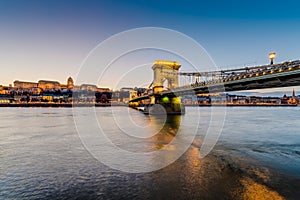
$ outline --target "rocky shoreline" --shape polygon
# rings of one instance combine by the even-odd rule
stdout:
[[[223,199],[293,199],[297,200],[300,195],[300,179],[291,176],[283,172],[264,166],[256,160],[222,149],[223,150],[213,150],[207,157],[203,158],[209,161],[209,168],[214,168],[216,174],[219,178],[216,182],[211,184],[215,185],[213,187],[218,187],[219,192],[223,193]],[[206,177],[212,180],[215,178],[210,177]]]

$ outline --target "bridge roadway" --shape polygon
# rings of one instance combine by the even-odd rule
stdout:
[[[166,96],[170,97],[175,96],[179,96],[191,94],[199,94],[212,93],[232,91],[236,91],[258,89],[273,88],[293,86],[300,86],[300,60],[295,61],[291,61],[285,62],[278,64],[261,66],[257,67],[247,68],[243,68],[224,71],[219,71],[213,72],[220,78],[209,80],[211,81],[197,83],[197,82],[190,85],[183,86],[170,90],[164,91],[158,95],[162,96]],[[141,100],[148,99],[155,94],[151,93],[130,100],[130,102],[136,102]],[[238,72],[231,72],[233,71],[240,71]],[[202,75],[199,72],[198,75]]]

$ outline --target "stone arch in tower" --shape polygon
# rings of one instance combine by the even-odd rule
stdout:
[[[164,82],[167,81],[167,85],[168,89],[171,89],[176,88],[179,86],[178,71],[181,66],[178,62],[174,61],[158,60],[156,61],[155,61],[153,66],[152,67],[154,74],[153,87],[154,93],[158,93],[162,91],[163,90]]]

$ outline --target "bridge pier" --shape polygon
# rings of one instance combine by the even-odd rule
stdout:
[[[185,114],[185,109],[184,105],[181,102],[181,97],[166,97],[168,96],[163,97],[159,95],[155,95],[154,97],[153,95],[152,101],[155,101],[145,105],[144,106],[143,114],[158,115],[181,115]]]
[[[156,115],[181,115],[185,114],[185,107],[181,102],[181,97],[166,97],[168,96],[163,97],[159,95],[151,96],[151,98],[150,103],[146,104],[144,104],[140,102],[131,102],[129,103],[129,107],[140,110],[141,111],[145,114]]]

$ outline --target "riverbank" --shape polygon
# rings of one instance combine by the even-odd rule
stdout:
[[[72,107],[100,107],[121,106],[128,106],[128,104],[122,103],[112,103],[114,104],[108,103],[58,103],[0,103],[0,107],[67,107],[65,108]],[[189,107],[213,107],[211,106],[221,107],[225,106],[230,107],[292,107],[299,106],[296,104],[230,104],[232,103],[225,104],[221,104],[215,103],[213,104],[198,104],[200,105],[194,104],[184,104],[184,106]]]
[[[102,107],[119,106],[128,106],[125,104],[115,104],[105,103],[107,104],[101,103],[64,103],[0,103],[0,107],[67,107]]]

